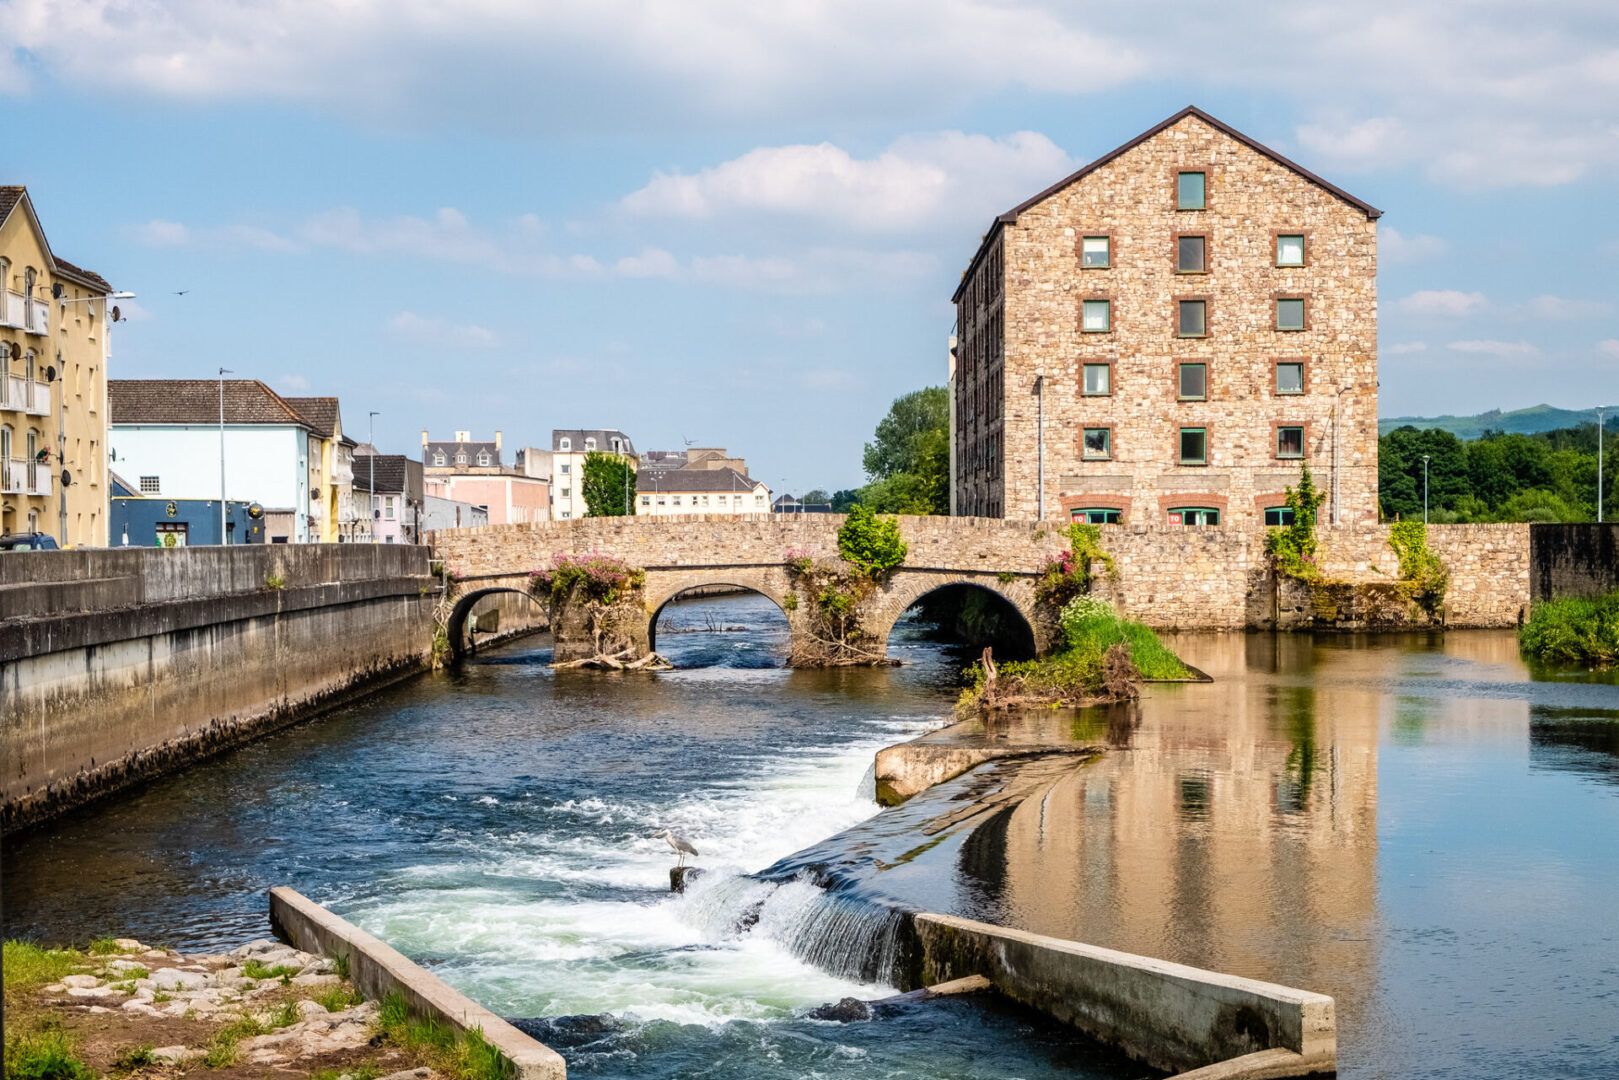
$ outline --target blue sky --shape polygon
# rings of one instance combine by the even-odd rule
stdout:
[[[1380,280],[1382,415],[1619,402],[1619,217],[1605,211],[1619,160],[1619,5],[1583,0],[1509,2],[1037,4],[1010,0],[796,0],[792,3],[480,0],[454,5],[408,0],[0,0],[1,180],[28,184],[54,249],[139,295],[115,338],[115,377],[209,377],[221,364],[292,394],[338,394],[351,433],[375,410],[381,448],[414,453],[422,430],[503,430],[508,445],[547,444],[551,427],[622,427],[643,449],[725,444],[776,490],[857,485],[861,445],[894,396],[943,379],[952,287],[992,216],[1192,102],[1382,208]]]

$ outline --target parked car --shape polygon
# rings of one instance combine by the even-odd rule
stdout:
[[[0,536],[0,551],[58,550],[58,545],[55,539],[49,535],[37,532],[17,533]]]

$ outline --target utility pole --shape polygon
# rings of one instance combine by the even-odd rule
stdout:
[[[67,410],[65,379],[65,368],[62,363],[61,352],[59,347],[56,352],[56,369],[58,373],[58,381],[62,382],[61,403],[58,416],[58,458],[59,474],[57,478],[59,485],[59,546],[65,549],[68,545],[67,534],[67,509],[66,500],[68,473],[65,454],[66,442]]]
[[[1340,478],[1341,468],[1340,429],[1341,397],[1343,393],[1352,389],[1353,385],[1346,385],[1339,389],[1335,396],[1333,418],[1333,456],[1331,494],[1332,510],[1332,525],[1336,527],[1341,523],[1340,508]]]
[[[1597,505],[1597,523],[1603,523],[1603,482],[1604,478],[1603,441],[1603,423],[1605,408],[1596,409],[1598,420],[1598,454]]]
[[[1430,455],[1424,453],[1422,457],[1424,469],[1423,519],[1425,527],[1428,522],[1429,488],[1429,461]]]
[[[1036,376],[1035,389],[1037,397],[1037,521],[1044,521],[1044,464],[1043,441],[1043,374]]]
[[[369,480],[368,501],[373,512],[370,527],[370,542],[374,545],[376,541],[375,534],[377,516],[380,512],[377,507],[377,495],[375,491],[375,466],[376,448],[374,442],[374,418],[381,413],[372,410],[368,415],[368,443],[372,453],[368,456],[369,468]]]
[[[225,415],[223,389],[224,375],[234,372],[221,366],[218,370],[219,380],[219,437],[221,490],[220,525],[221,531],[220,541],[223,546],[228,543],[227,522],[226,456],[225,441]]]

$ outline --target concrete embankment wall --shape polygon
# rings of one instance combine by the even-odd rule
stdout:
[[[1320,994],[945,915],[915,912],[909,918],[914,960],[913,985],[925,986],[981,974],[1001,994],[1071,1025],[1153,1067],[1173,1072],[1231,1062],[1225,1076],[1294,1076],[1333,1071],[1337,1059],[1334,999]]]
[[[1590,598],[1619,589],[1619,523],[1537,524],[1531,527],[1531,591],[1534,600],[1562,597]]]
[[[24,553],[0,557],[0,735],[6,748],[0,827],[14,829],[306,717],[424,667],[430,642],[435,594],[424,547],[383,545],[265,546]]]
[[[566,1073],[563,1057],[449,986],[383,942],[289,888],[279,886],[270,891],[270,919],[273,932],[281,940],[305,952],[332,957],[347,957],[350,977],[355,987],[370,1000],[379,1000],[398,992],[414,1016],[438,1021],[461,1033],[476,1031],[500,1054],[506,1074],[516,1080],[564,1080]]]

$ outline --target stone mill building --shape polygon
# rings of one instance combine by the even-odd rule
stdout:
[[[1320,512],[1322,524],[1366,525],[1377,521],[1377,371],[1376,222],[1380,211],[1196,108],[1188,108],[996,218],[960,281],[952,365],[952,496],[955,515],[1138,524],[1249,527],[1284,522],[1283,493],[1308,461],[1317,485],[1331,496]]]

